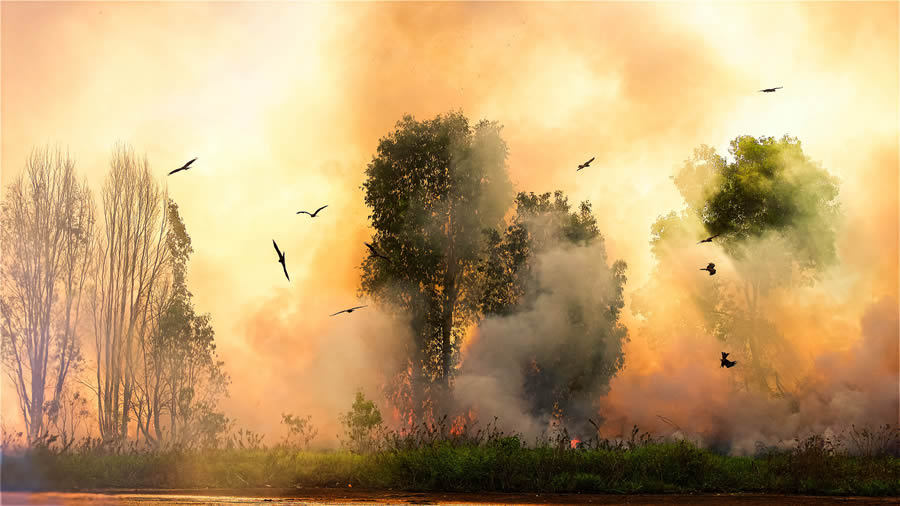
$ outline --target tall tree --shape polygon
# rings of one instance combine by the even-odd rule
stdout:
[[[2,246],[2,290],[0,297],[2,316],[3,359],[7,371],[15,385],[21,411],[30,442],[46,434],[45,412],[55,412],[72,371],[80,360],[79,326],[82,306],[82,295],[91,265],[90,260],[93,243],[94,202],[86,182],[79,183],[76,178],[75,163],[68,153],[48,147],[34,150],[26,160],[25,171],[8,186],[0,226]]]
[[[777,355],[790,355],[790,346],[763,314],[761,302],[772,290],[813,283],[823,270],[837,261],[835,243],[840,212],[837,198],[839,189],[837,180],[804,153],[798,139],[787,136],[780,138],[741,136],[729,143],[730,162],[706,145],[696,149],[692,158],[686,161],[674,180],[687,205],[685,211],[661,217],[653,226],[653,251],[662,263],[683,247],[697,241],[697,234],[722,234],[715,240],[731,259],[740,277],[737,283],[715,279],[706,294],[697,294],[693,297],[705,314],[705,326],[721,339],[734,341],[749,358],[748,381],[765,390],[783,390],[772,362]]]
[[[396,130],[380,140],[376,154],[368,165],[364,185],[365,201],[371,210],[370,219],[375,232],[371,242],[386,259],[372,256],[363,262],[362,292],[397,306],[411,315],[417,341],[411,355],[412,382],[417,390],[427,383],[437,382],[448,388],[460,340],[476,309],[476,269],[482,248],[482,230],[496,228],[501,222],[512,196],[506,165],[507,147],[500,135],[501,125],[483,120],[473,127],[462,113],[449,113],[423,122],[406,115],[396,126]]]
[[[92,307],[96,360],[96,386],[99,427],[104,440],[122,440],[126,438],[134,394],[138,347],[150,328],[150,301],[155,289],[162,279],[170,261],[170,251],[166,243],[168,235],[167,198],[151,174],[146,158],[139,159],[129,147],[119,145],[114,151],[109,172],[102,189],[104,227],[98,246],[96,282],[92,300]]]
[[[141,337],[139,352],[141,358],[136,381],[136,399],[133,409],[139,430],[149,443],[160,446],[190,447],[200,443],[203,421],[207,415],[213,414],[218,398],[226,392],[228,378],[222,369],[223,363],[217,359],[215,342],[209,314],[196,314],[186,280],[187,265],[192,249],[190,237],[182,220],[176,203],[169,199],[167,217],[169,224],[166,240],[170,261],[164,278],[160,283],[152,301],[150,330]]]

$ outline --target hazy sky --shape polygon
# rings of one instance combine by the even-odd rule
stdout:
[[[279,411],[304,411],[322,403],[315,385],[297,384],[292,369],[345,360],[340,346],[330,346],[320,338],[349,323],[326,315],[355,303],[360,263],[370,231],[360,185],[378,142],[406,112],[422,119],[460,108],[472,119],[499,120],[510,149],[509,169],[517,190],[541,192],[562,189],[574,200],[591,199],[611,257],[628,261],[628,293],[644,284],[653,266],[649,248],[650,224],[682,203],[669,176],[703,142],[725,151],[728,141],[739,135],[798,136],[808,154],[841,179],[841,203],[847,217],[838,247],[844,267],[835,287],[867,302],[898,291],[898,3],[661,4],[581,3],[577,4],[367,3],[20,3],[0,3],[0,126],[3,187],[21,171],[27,152],[49,142],[67,146],[95,191],[96,201],[114,143],[123,140],[145,155],[178,204],[194,246],[188,280],[199,312],[211,312],[220,352],[235,382],[226,408],[248,426],[274,431]],[[292,281],[287,284],[270,243],[275,238],[285,252]],[[3,417],[16,416],[9,389],[4,387]],[[293,213],[329,204],[315,221]],[[194,169],[169,177],[165,174],[195,156]],[[589,170],[574,172],[578,162],[597,156]],[[756,93],[756,89],[785,86],[775,94]],[[351,403],[349,395],[334,401],[343,408]],[[255,406],[244,406],[245,393],[253,396]]]

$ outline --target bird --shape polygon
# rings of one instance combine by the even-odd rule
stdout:
[[[713,242],[711,241],[722,234],[719,233],[702,240],[697,243],[697,244],[706,243]]]
[[[339,311],[335,313],[330,315],[330,316],[334,316],[345,312],[347,313],[351,313],[356,310],[362,308],[367,307],[367,305],[361,305],[363,306],[358,306],[351,308]]]
[[[774,92],[778,89],[782,89],[784,87],[780,86],[779,87],[763,89],[757,91],[762,92],[769,93]]]
[[[590,166],[590,164],[595,158],[596,157],[592,157],[591,159],[587,161],[582,164],[578,165],[578,169],[575,171],[579,171]]]
[[[701,268],[700,270],[704,271],[708,271],[710,276],[714,275],[716,273],[715,264],[710,262],[706,268]]]
[[[187,170],[191,167],[189,166],[198,158],[194,158],[186,163],[181,167],[174,170],[167,175],[171,175],[180,171]]]
[[[315,218],[320,211],[325,208],[328,207],[328,204],[317,209],[315,212],[311,213],[307,211],[300,211],[295,214],[308,214],[311,218]]]
[[[367,243],[363,243],[366,245],[370,252],[370,257],[374,257],[381,258],[387,260],[390,262],[389,258],[379,253],[378,252],[372,244],[365,242]]]
[[[278,262],[282,264],[283,268],[286,278],[290,281],[288,273],[286,269],[285,257],[285,253],[281,252],[273,238],[273,244],[277,253],[279,257]]]
[[[722,355],[720,368],[723,367],[730,368],[737,364],[737,361],[731,361],[726,358],[730,354],[726,352],[722,352],[721,355]]]

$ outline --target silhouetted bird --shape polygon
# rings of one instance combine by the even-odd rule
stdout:
[[[587,161],[582,164],[578,165],[578,169],[575,171],[579,171],[590,166],[590,164],[595,158],[596,157],[592,157],[591,159]]]
[[[364,306],[359,306],[339,311],[335,313],[330,315],[330,316],[334,316],[345,312],[347,313],[351,313],[356,310],[362,308],[367,307],[367,305],[362,305]]]
[[[762,92],[769,93],[774,92],[778,89],[782,89],[784,87],[780,86],[779,87],[763,89],[757,91]]]
[[[722,355],[720,368],[723,367],[730,368],[737,364],[737,362],[728,360],[727,357],[730,354],[726,352],[722,352]]]
[[[189,166],[198,158],[194,158],[186,163],[181,167],[170,172],[168,175],[171,175],[180,171],[187,170],[191,167]]]
[[[697,243],[697,244],[713,242],[711,241],[722,234],[716,234],[712,236],[702,240]]]
[[[315,212],[311,213],[307,211],[300,211],[295,214],[308,214],[310,217],[315,218],[320,211],[325,208],[328,207],[328,204],[317,209]]]
[[[277,244],[273,239],[273,244],[277,253],[279,258],[278,262],[282,264],[283,268],[286,278],[287,278],[289,282],[290,280],[288,273],[286,269],[285,256],[285,254],[279,250]]]
[[[384,259],[390,262],[389,258],[379,253],[378,252],[372,244],[365,242],[367,243],[363,243],[366,245],[370,252],[370,257],[375,257]]]
[[[700,270],[704,271],[708,271],[710,276],[714,275],[716,273],[715,264],[710,262],[706,268],[701,268]]]

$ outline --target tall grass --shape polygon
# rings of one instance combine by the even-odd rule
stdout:
[[[760,492],[853,495],[900,495],[900,460],[896,453],[896,428],[852,432],[847,445],[837,444],[833,438],[810,436],[789,449],[761,448],[757,455],[744,457],[721,455],[686,441],[666,441],[633,431],[630,438],[585,440],[574,448],[565,433],[528,445],[518,436],[503,433],[493,424],[483,429],[449,430],[439,422],[406,431],[380,434],[375,452],[360,454],[342,451],[306,451],[288,447],[214,449],[188,452],[172,451],[153,453],[135,448],[118,453],[83,446],[77,451],[58,453],[39,447],[21,455],[2,456],[2,487],[7,490],[60,490],[98,488],[192,488],[305,487],[355,487],[425,491],[586,492],[609,493],[708,492]]]

